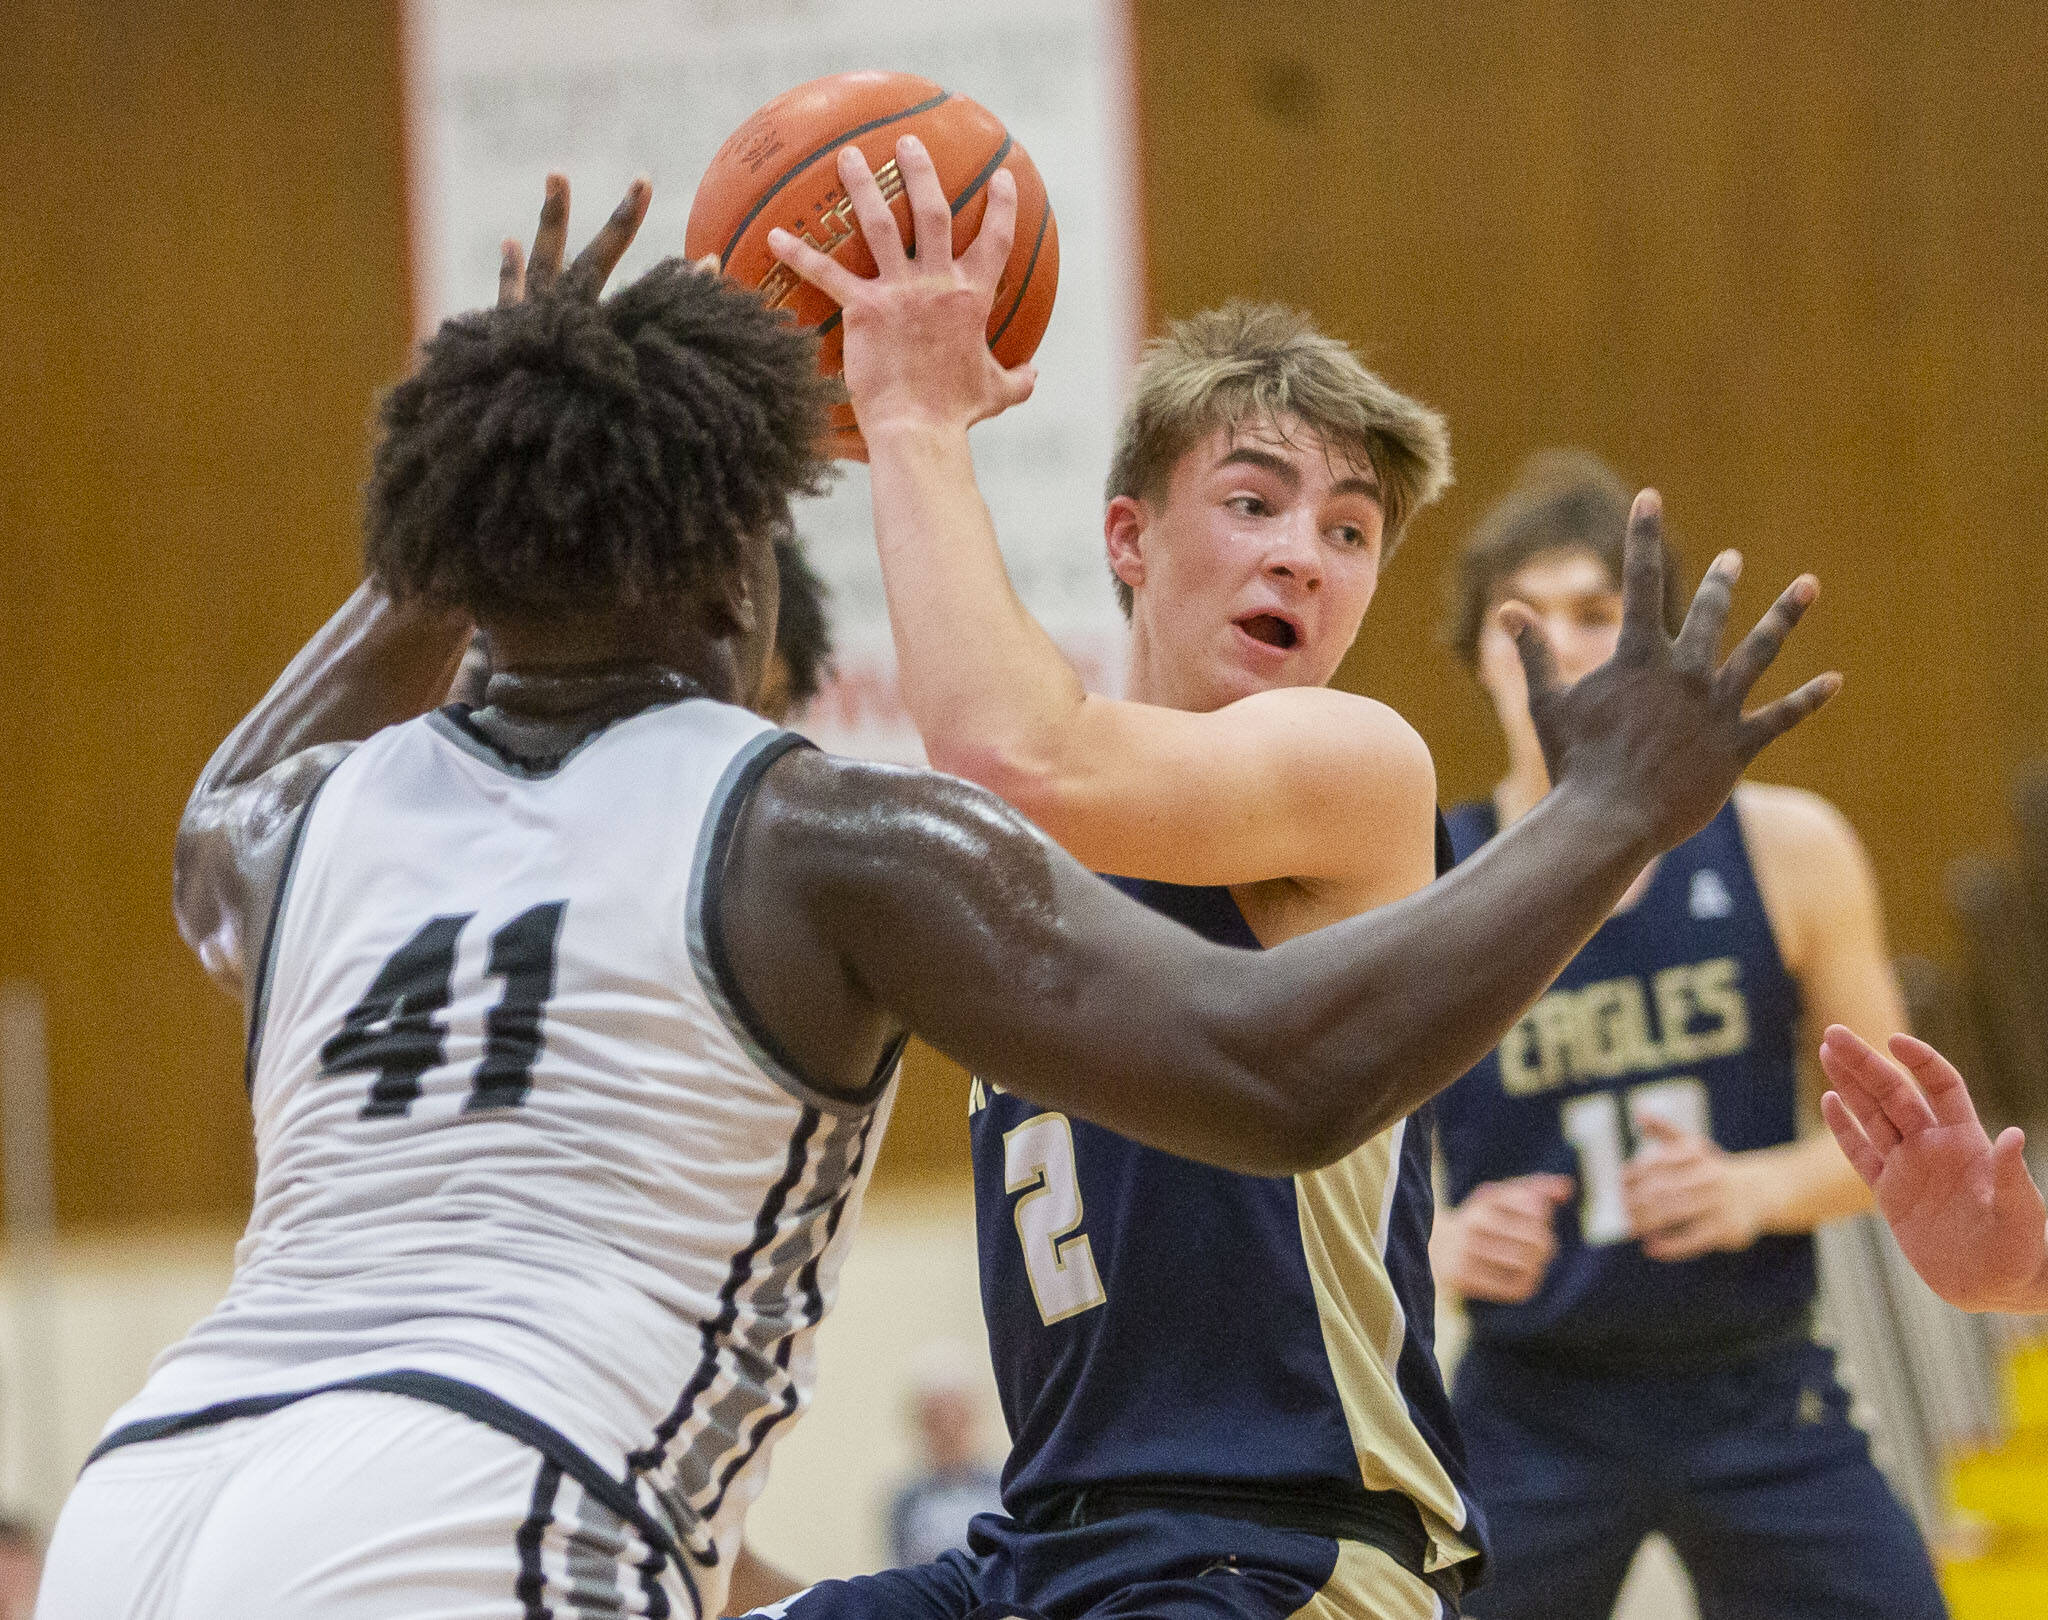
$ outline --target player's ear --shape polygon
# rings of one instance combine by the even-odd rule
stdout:
[[[716,578],[707,580],[698,587],[696,606],[705,630],[713,640],[743,639],[752,634],[756,626],[760,607],[756,602],[745,570],[734,568]]]
[[[1121,495],[1112,498],[1105,511],[1104,532],[1106,550],[1111,570],[1117,579],[1134,590],[1143,584],[1145,572],[1145,546],[1149,515],[1143,502],[1136,498]]]

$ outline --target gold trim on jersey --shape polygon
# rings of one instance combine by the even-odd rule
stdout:
[[[1395,1374],[1409,1328],[1385,1265],[1384,1254],[1407,1121],[1403,1121],[1330,1166],[1294,1177],[1303,1248],[1316,1298],[1326,1354],[1367,1490],[1401,1492],[1416,1502],[1431,1542],[1430,1569],[1443,1568],[1473,1556],[1477,1549],[1461,1537],[1468,1515],[1455,1485],[1412,1420]]]
[[[1290,1620],[1441,1620],[1444,1612],[1438,1594],[1424,1581],[1398,1564],[1385,1552],[1364,1542],[1340,1541],[1338,1558],[1331,1577],[1308,1603],[1294,1613]]]

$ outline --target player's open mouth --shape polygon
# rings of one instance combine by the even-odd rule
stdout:
[[[1236,621],[1237,627],[1249,637],[1262,643],[1283,650],[1293,649],[1299,639],[1299,633],[1291,622],[1274,614],[1261,613]]]

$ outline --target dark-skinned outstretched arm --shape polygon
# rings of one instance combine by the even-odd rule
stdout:
[[[1581,797],[1557,793],[1456,874],[1409,899],[1259,953],[1216,946],[1134,902],[1075,863],[1003,802],[963,781],[795,752],[769,769],[745,821],[725,881],[750,918],[773,908],[810,919],[854,985],[855,1003],[880,1009],[886,1022],[868,1047],[907,1027],[988,1081],[1165,1150],[1250,1173],[1284,1174],[1332,1161],[1418,1106],[1488,1051],[1605,917],[1648,856],[1638,834]],[[754,934],[754,923],[728,915],[728,937],[750,998],[803,1068],[822,1076],[840,1070],[834,1036],[847,1022],[822,1008],[802,950]],[[770,959],[809,987],[785,999],[763,982]]]
[[[788,1048],[821,1075],[839,1073],[862,1006],[924,1037],[989,1081],[1170,1151],[1245,1171],[1280,1174],[1332,1161],[1417,1107],[1492,1048],[1601,923],[1647,860],[1706,825],[1756,752],[1832,695],[1831,675],[1746,718],[1741,702],[1815,593],[1811,579],[1796,581],[1720,670],[1713,665],[1738,561],[1716,560],[1676,641],[1658,628],[1654,497],[1641,499],[1631,528],[1623,641],[1613,661],[1567,690],[1558,686],[1539,633],[1525,613],[1513,616],[1557,787],[1531,814],[1456,871],[1408,899],[1257,954],[1214,946],[1146,910],[1081,869],[994,797],[951,779],[794,753],[768,770],[735,842],[730,893],[754,896],[815,927],[823,960],[805,961],[805,944],[758,931],[767,907],[749,906],[727,924],[741,981]],[[835,1010],[816,992],[836,965],[852,992]]]

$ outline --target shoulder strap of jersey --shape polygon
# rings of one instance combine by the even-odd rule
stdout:
[[[1499,832],[1498,812],[1491,797],[1459,804],[1439,817],[1440,836],[1451,844],[1453,863],[1469,857]]]

